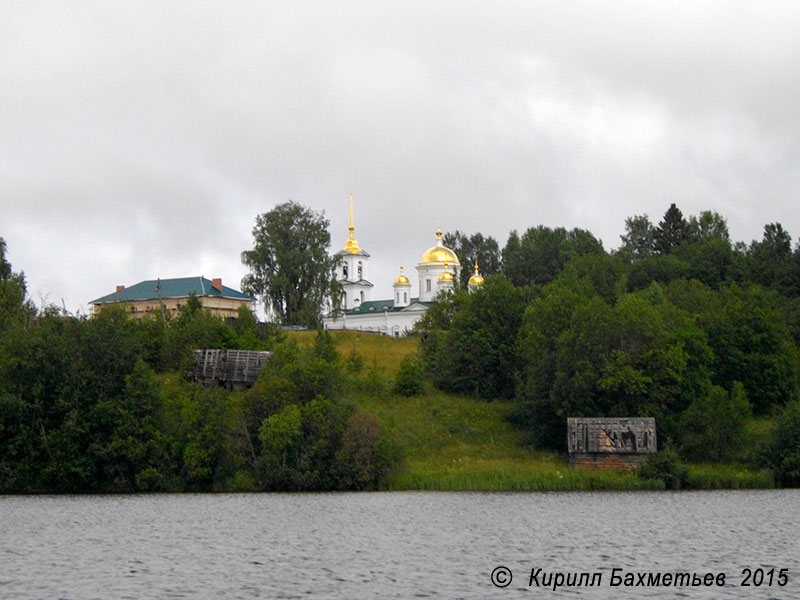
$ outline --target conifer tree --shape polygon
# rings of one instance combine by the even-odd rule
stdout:
[[[663,255],[668,254],[677,246],[687,239],[689,230],[688,225],[681,212],[673,202],[666,212],[663,219],[659,224],[654,233],[654,249],[657,254]]]

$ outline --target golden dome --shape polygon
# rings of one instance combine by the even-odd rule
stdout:
[[[460,262],[454,251],[444,246],[442,242],[442,234],[440,229],[437,229],[436,235],[437,239],[437,244],[433,247],[429,248],[422,256],[420,260],[420,264],[433,263],[450,263],[460,266]]]
[[[469,280],[468,285],[472,286],[483,285],[485,282],[484,278],[480,275],[478,265],[477,258],[476,260],[474,268],[474,273]]]
[[[440,282],[454,282],[454,277],[452,273],[448,269],[448,263],[449,262],[445,261],[444,266],[444,271],[439,275],[438,280]]]
[[[402,271],[394,281],[394,285],[410,285],[410,282],[408,278],[404,273],[404,268],[402,264],[400,270]]]

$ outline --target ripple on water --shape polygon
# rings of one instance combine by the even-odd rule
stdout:
[[[800,490],[678,493],[405,493],[0,497],[0,597],[46,598],[399,598],[420,597],[481,598],[497,596],[488,575],[498,564],[510,567],[515,575],[508,592],[526,590],[531,569],[602,572],[607,580],[613,567],[631,571],[665,571],[724,572],[737,577],[743,567],[784,568],[799,574]],[[604,587],[549,591],[548,597],[618,597],[620,588]],[[671,597],[713,598],[719,590],[672,588]],[[664,589],[637,589],[637,597],[662,597]],[[747,598],[741,587],[726,587],[725,598]],[[794,595],[800,597],[795,580]]]

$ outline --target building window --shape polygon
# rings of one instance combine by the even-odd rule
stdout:
[[[363,304],[365,295],[364,296],[364,291],[361,291],[360,294],[360,300]]]
[[[359,260],[358,267],[358,274],[359,280],[363,278],[363,267],[361,262]]]
[[[403,295],[403,302],[404,304],[408,303],[407,292],[404,292]]]
[[[348,268],[347,264],[343,264],[342,269],[343,277],[346,278],[348,277]]]
[[[432,280],[428,279],[426,281],[426,292],[430,292],[431,290],[431,281]]]

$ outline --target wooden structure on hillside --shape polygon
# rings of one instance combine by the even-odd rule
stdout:
[[[259,372],[268,359],[270,352],[259,351],[210,349],[194,350],[195,356],[195,364],[193,370],[188,374],[191,380],[200,382],[208,386],[223,386],[229,389],[238,389],[251,387],[255,382]]]
[[[570,466],[598,469],[636,468],[648,454],[657,452],[657,444],[655,419],[650,417],[638,418],[568,418],[568,431],[567,440]]]

